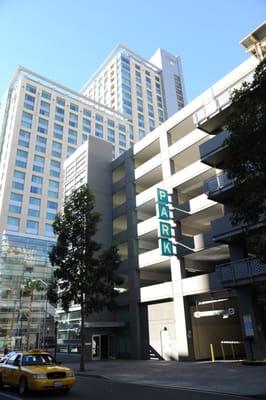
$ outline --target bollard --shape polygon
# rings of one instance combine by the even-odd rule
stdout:
[[[221,353],[222,351],[223,360],[227,359],[226,358],[225,354],[224,347],[223,343],[221,341]]]
[[[210,348],[211,354],[212,362],[215,362],[214,348],[213,344],[210,344]]]

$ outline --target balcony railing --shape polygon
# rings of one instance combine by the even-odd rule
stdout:
[[[224,171],[204,182],[204,188],[205,192],[209,195],[222,190],[231,186],[233,186],[233,181],[230,177],[229,179],[227,172]]]
[[[263,277],[261,276],[266,276],[266,263],[262,262],[256,258],[249,258],[225,264],[217,265],[216,270],[222,283],[225,285],[231,285],[229,286],[239,285],[247,282],[252,281],[256,278]]]

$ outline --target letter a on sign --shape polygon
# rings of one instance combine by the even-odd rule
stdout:
[[[157,200],[159,203],[163,203],[167,204],[168,202],[168,192],[166,190],[160,189],[158,187],[157,192]]]
[[[165,220],[169,220],[170,218],[170,211],[168,206],[163,204],[158,204],[158,213],[159,219]]]
[[[173,254],[173,247],[172,242],[167,239],[160,239],[159,242],[161,255],[166,256],[172,256]]]

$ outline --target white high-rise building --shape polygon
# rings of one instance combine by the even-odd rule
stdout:
[[[121,113],[127,117],[130,123],[134,132],[134,140],[136,141],[142,138],[148,133],[158,126],[165,120],[184,107],[185,101],[185,90],[180,58],[172,55],[164,50],[158,49],[157,51],[149,61],[143,58],[123,45],[118,45],[111,53],[91,78],[80,91],[90,98],[103,104]]]

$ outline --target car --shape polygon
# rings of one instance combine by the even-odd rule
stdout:
[[[37,349],[26,352],[17,352],[0,364],[0,387],[4,387],[6,385],[17,387],[18,391],[21,396],[25,395],[30,390],[34,391],[55,390],[59,390],[66,393],[72,388],[76,380],[75,375],[73,370],[56,362],[55,358],[49,353]]]
[[[17,352],[13,351],[11,352],[10,352],[0,357],[0,363],[3,363],[10,357]]]

